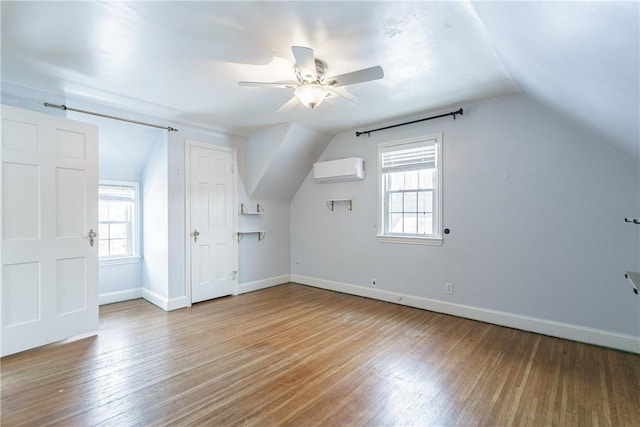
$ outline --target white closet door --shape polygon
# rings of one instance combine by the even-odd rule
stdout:
[[[237,278],[235,273],[237,242],[234,238],[234,225],[233,184],[234,180],[233,153],[230,149],[218,149],[192,145],[190,149],[190,212],[191,236],[190,242],[191,266],[191,294],[193,303],[236,293]]]
[[[96,126],[66,119],[2,105],[2,280],[1,293],[2,347],[0,352],[3,356],[98,330],[98,271],[97,234],[92,246],[90,235],[97,231],[97,151],[98,135]]]

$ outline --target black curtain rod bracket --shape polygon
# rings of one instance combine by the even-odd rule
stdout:
[[[451,112],[431,117],[420,119],[398,124],[388,126],[370,130],[360,131],[356,131],[356,138],[366,133],[369,137],[371,133],[379,131],[407,125],[429,120],[450,116],[453,116],[454,121],[458,114],[462,116],[463,114],[463,109],[461,108],[455,112]]]
[[[172,132],[176,132],[179,130],[172,127],[153,124],[114,116],[78,109],[72,108],[65,105],[60,105],[44,102],[44,106],[46,107],[59,109],[65,111],[70,111],[97,116],[110,119],[122,121],[130,123],[162,129]]]

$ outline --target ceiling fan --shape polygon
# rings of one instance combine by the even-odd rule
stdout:
[[[239,86],[273,87],[290,89],[294,91],[294,97],[278,110],[278,112],[288,111],[300,102],[312,109],[320,104],[327,96],[336,95],[353,100],[345,94],[336,92],[334,88],[380,79],[384,76],[383,70],[380,66],[376,66],[331,77],[327,77],[327,63],[315,57],[312,48],[297,46],[292,46],[292,51],[295,61],[294,68],[297,81],[261,82],[239,81]]]

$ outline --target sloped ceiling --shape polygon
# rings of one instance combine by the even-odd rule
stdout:
[[[559,113],[577,122],[612,146],[620,149],[638,162],[640,155],[640,34],[638,2],[617,3],[596,1],[580,2],[502,2],[474,2],[474,8],[488,31],[490,39],[506,68],[522,90]]]
[[[314,163],[326,148],[331,139],[331,135],[307,128],[295,123],[275,126],[255,133],[248,139],[248,166],[246,172],[246,183],[249,195],[254,200],[266,199],[273,200],[291,200],[311,169]]]
[[[292,122],[329,134],[522,90],[635,159],[640,159],[638,142],[639,16],[636,2],[165,2],[1,2],[2,82],[129,111],[245,136],[276,124]],[[313,110],[300,106],[287,113],[275,113],[293,95],[289,90],[237,87],[237,80],[277,81],[293,79],[291,45],[312,46],[317,57],[328,62],[330,76],[380,64],[386,73],[384,79],[347,87],[357,101],[355,105],[341,98],[329,100]]]

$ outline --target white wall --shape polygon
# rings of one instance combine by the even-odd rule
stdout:
[[[241,293],[261,288],[265,286],[289,282],[290,244],[290,209],[288,201],[274,200],[252,200],[246,194],[243,185],[239,185],[240,203],[244,203],[250,211],[256,211],[256,204],[260,203],[265,211],[263,215],[255,216],[240,216],[238,230],[266,230],[265,238],[259,242],[256,234],[246,234],[238,244],[239,250],[238,266],[239,270],[239,289]]]
[[[143,207],[143,222],[144,226],[143,241],[144,254],[143,271],[143,289],[145,296],[158,305],[163,306],[169,295],[169,245],[168,232],[169,228],[168,201],[168,157],[167,142],[166,138],[159,142],[150,155],[143,173],[143,197],[142,201]]]
[[[284,123],[279,125],[270,127],[256,132],[247,140],[246,163],[243,173],[243,179],[248,194],[253,194],[274,156],[291,128],[292,123]]]
[[[142,271],[143,264],[142,259],[134,262],[123,263],[112,265],[99,265],[99,295],[101,304],[116,302],[133,298],[138,298],[142,296],[141,292],[143,284]]]
[[[259,202],[265,211],[263,215],[255,216],[239,216],[238,230],[259,229],[267,230],[263,241],[258,241],[257,236],[253,234],[244,236],[238,245],[239,251],[239,258],[238,262],[239,274],[238,280],[240,293],[247,292],[269,286],[289,282],[290,265],[290,205],[288,200],[265,198],[251,198],[246,180],[252,174],[252,161],[251,156],[253,155],[253,167],[255,167],[255,153],[261,151],[268,154],[270,149],[260,150],[255,139],[250,149],[249,142],[245,141],[238,145],[238,165],[240,172],[238,178],[238,203],[244,203],[249,211],[255,211]],[[250,155],[249,149],[253,150]],[[262,172],[266,169],[264,165]]]
[[[314,184],[309,175],[291,202],[291,271],[293,280],[365,294],[373,292],[370,279],[377,278],[376,293],[396,302],[399,294],[439,303],[431,305],[447,309],[457,305],[518,316],[616,335],[620,334],[640,352],[640,304],[623,275],[626,270],[640,271],[640,232],[622,221],[625,216],[637,217],[640,209],[639,192],[639,168],[579,128],[545,110],[523,95],[512,95],[464,106],[464,117],[439,119],[358,137],[351,131],[335,136],[320,159],[361,156],[366,158],[367,178],[360,182]],[[443,131],[444,197],[444,226],[452,230],[441,247],[376,242],[378,184],[376,177],[378,143]],[[325,198],[353,198],[353,212],[338,207],[333,213],[323,206]],[[445,280],[454,283],[454,295],[444,294]]]

